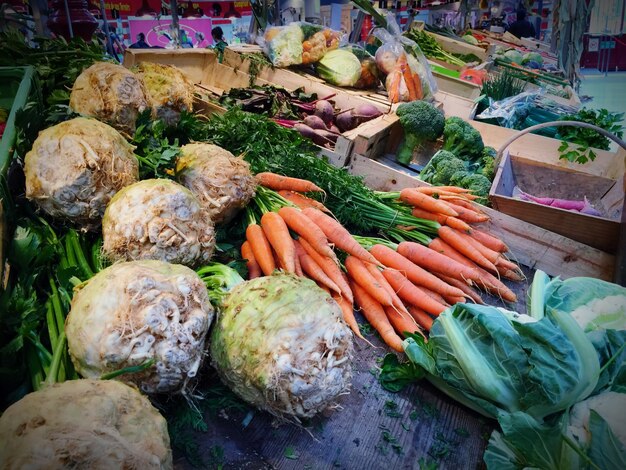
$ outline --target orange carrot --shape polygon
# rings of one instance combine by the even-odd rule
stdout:
[[[356,283],[354,281],[351,286],[354,293],[355,299],[366,319],[371,325],[381,336],[385,343],[393,349],[399,352],[403,352],[402,340],[395,332],[387,317],[383,308],[368,292]]]
[[[499,262],[500,258],[503,258],[502,254],[490,249],[467,234],[457,231],[456,233],[469,245],[473,246],[477,250],[487,259],[495,266]]]
[[[333,292],[331,295],[333,299],[337,302],[341,309],[344,321],[349,326],[356,336],[366,341],[367,341],[362,335],[359,328],[358,324],[354,316],[354,310],[353,303],[349,301],[346,297],[340,295]]]
[[[413,304],[422,308],[428,312],[438,316],[446,307],[446,306],[436,301],[422,290],[413,284],[399,271],[392,269],[383,269],[382,274],[403,301],[409,304]]]
[[[483,231],[474,228],[469,232],[472,237],[484,245],[495,251],[503,253],[510,251],[508,247],[503,241],[492,235]]]
[[[416,217],[429,220],[433,220],[437,222],[442,225],[447,225],[458,230],[465,231],[470,231],[471,227],[465,222],[457,218],[448,216],[443,214],[436,214],[416,207],[412,209],[412,215]]]
[[[278,212],[290,229],[306,240],[317,251],[321,254],[332,259],[336,259],[335,254],[328,244],[328,241],[323,231],[298,209],[291,207],[282,207]]]
[[[241,251],[242,258],[246,260],[246,264],[248,271],[248,279],[253,279],[262,276],[262,271],[259,265],[254,257],[250,243],[246,241],[242,244]]]
[[[421,330],[417,323],[409,312],[407,311],[406,315],[400,315],[397,311],[387,306],[384,310],[387,317],[393,327],[398,334],[404,337],[408,337],[405,333],[413,333],[417,332],[421,334]]]
[[[439,201],[412,188],[405,188],[400,193],[400,199],[404,202],[413,206],[436,213],[440,213],[454,217],[458,216],[457,212],[449,207],[446,203]]]
[[[433,318],[431,317],[425,312],[416,306],[410,305],[409,307],[409,311],[412,316],[417,322],[417,323],[427,331],[429,331],[432,327],[433,322]]]
[[[259,265],[264,275],[269,276],[276,268],[274,257],[271,246],[264,233],[263,229],[258,224],[250,224],[246,230],[246,236],[247,240],[250,244],[255,259]]]
[[[447,302],[448,304],[453,305],[457,304],[458,303],[466,303],[466,298],[464,297],[448,296],[444,296],[444,298]]]
[[[282,190],[277,192],[284,198],[297,206],[302,209],[310,207],[318,209],[325,212],[330,212],[322,203],[313,199],[296,192],[286,190]]]
[[[371,250],[372,254],[387,267],[399,270],[410,280],[415,284],[422,286],[445,295],[458,296],[462,296],[463,292],[456,288],[450,286],[422,268],[401,254],[388,247],[381,245],[375,245]]]
[[[460,206],[455,204],[452,204],[446,201],[445,203],[448,204],[451,209],[457,212],[457,217],[462,220],[468,223],[480,223],[489,221],[490,219],[487,215],[476,212]]]
[[[482,215],[484,215],[484,212],[478,207],[473,203],[470,201],[462,199],[458,199],[455,201],[445,201],[456,206],[459,206],[464,208]]]
[[[479,265],[494,272],[497,270],[494,264],[490,261],[479,251],[471,244],[469,243],[450,227],[442,226],[438,231],[439,237],[458,251]]]
[[[498,266],[496,266],[498,270],[498,274],[506,279],[508,279],[514,281],[520,282],[525,280],[525,277],[517,271],[514,271],[504,267]]]
[[[389,293],[371,274],[368,270],[364,262],[355,256],[349,255],[345,260],[344,264],[351,279],[366,290],[375,300],[384,306],[393,306],[393,299]]]
[[[326,275],[322,269],[304,249],[298,241],[295,241],[294,246],[295,244],[296,255],[299,259],[303,273],[311,279],[325,285],[334,292],[341,294],[340,288]]]
[[[323,256],[308,243],[304,238],[300,238],[298,241],[301,246],[306,251],[325,273],[340,289],[342,295],[346,296],[348,300],[352,303],[354,302],[353,295],[346,279],[344,278],[343,273],[337,264],[334,259]]]
[[[422,286],[415,286],[419,289],[426,295],[428,296],[437,302],[443,305],[447,308],[450,305],[443,296],[438,293],[431,290]]]
[[[309,192],[318,191],[323,192],[323,190],[310,181],[306,180],[284,176],[269,172],[257,173],[256,177],[258,184],[265,187],[276,191],[283,190],[288,190],[300,192]]]
[[[418,73],[412,73],[412,78],[414,82],[416,90],[417,95],[417,99],[419,100],[423,99],[424,94],[423,93],[423,89],[422,85],[421,80]]]
[[[473,271],[477,274],[477,278],[470,278],[475,284],[486,289],[491,293],[501,296],[505,300],[512,302],[516,302],[517,298],[513,292],[497,278],[487,271],[481,268],[439,238],[435,238],[429,245],[431,249],[453,259],[458,263]]]
[[[334,243],[336,247],[358,258],[375,264],[379,264],[377,260],[355,240],[352,236],[341,224],[331,217],[316,209],[308,208],[302,211],[305,215],[315,223],[319,227],[320,227],[330,242]]]
[[[295,274],[300,277],[304,277],[304,274],[302,270],[301,264],[299,258],[296,253],[295,259],[294,257],[295,265]]]
[[[439,199],[453,203],[457,203],[457,205],[463,205],[457,202],[470,202],[475,200],[480,197],[469,193],[465,194],[445,193],[439,194]]]
[[[410,68],[407,62],[406,54],[404,53],[400,55],[397,66],[403,74],[403,78],[409,95],[409,101],[414,101],[419,99],[418,96],[417,91]]]
[[[363,263],[366,267],[375,280],[390,294],[392,300],[392,304],[395,309],[402,314],[408,315],[406,308],[394,289],[388,282],[377,266],[370,263]]]
[[[516,271],[520,271],[520,267],[515,263],[511,261],[504,256],[500,256],[497,262],[496,263],[496,267],[501,268],[507,269],[515,272]]]
[[[465,283],[455,278],[441,274],[437,274],[441,279],[453,286],[457,287],[465,293],[466,297],[472,299],[475,303],[480,304],[484,304],[483,300],[477,292]]]
[[[261,218],[261,226],[270,244],[278,256],[281,265],[288,273],[295,273],[295,249],[294,242],[290,235],[288,227],[282,217],[275,212],[266,212]]]
[[[460,194],[471,193],[471,190],[464,188],[453,186],[421,186],[414,189],[425,194],[430,195],[439,193],[443,191]]]

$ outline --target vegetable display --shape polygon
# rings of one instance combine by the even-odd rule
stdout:
[[[274,66],[279,67],[302,64],[311,64],[317,62],[324,57],[327,52],[336,49],[339,45],[340,33],[321,26],[302,22],[303,23],[292,23],[286,26],[272,27],[267,29],[264,35],[265,51]]]
[[[166,422],[146,397],[135,389],[116,381],[106,380],[72,380],[59,384],[51,385],[43,390],[31,393],[7,409],[0,418],[0,458],[5,468],[59,468],[88,465],[94,469],[104,469],[114,467],[168,470],[173,468],[172,456]]]

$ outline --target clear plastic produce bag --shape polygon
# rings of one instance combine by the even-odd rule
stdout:
[[[382,42],[382,46],[376,51],[376,62],[380,71],[386,76],[385,85],[391,103],[405,102],[417,100],[432,100],[437,90],[437,85],[427,60],[415,42],[401,35],[400,29],[393,16],[388,13],[387,18],[387,28],[377,28],[371,33]]]
[[[315,67],[317,75],[329,83],[334,85],[351,87],[363,89],[368,89],[377,88],[380,83],[380,73],[376,64],[374,57],[362,48],[354,45],[350,45],[329,52],[317,63]]]
[[[343,33],[322,26],[304,22],[298,22],[283,26],[276,26],[268,28],[261,37],[257,38],[257,43],[263,47],[265,53],[275,67],[287,67],[291,65],[310,64],[318,62],[327,52],[339,48],[340,42],[345,41]]]

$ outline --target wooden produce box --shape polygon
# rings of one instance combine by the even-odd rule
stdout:
[[[625,191],[623,178],[614,179],[589,174],[583,171],[578,171],[561,168],[505,152],[500,162],[490,193],[490,199],[494,207],[499,211],[609,253],[617,253],[621,218],[624,209]],[[515,186],[534,196],[581,200],[586,196],[591,204],[604,216],[594,216],[513,198],[513,190]]]

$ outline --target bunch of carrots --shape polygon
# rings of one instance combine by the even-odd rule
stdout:
[[[336,300],[343,312],[343,318],[357,336],[364,339],[354,316],[354,306],[359,307],[367,320],[378,332],[387,345],[402,352],[402,335],[430,330],[434,318],[451,305],[468,299],[482,303],[481,297],[472,286],[494,293],[509,301],[515,301],[515,294],[482,265],[473,260],[479,256],[466,257],[468,242],[464,237],[475,240],[483,246],[489,243],[495,248],[495,237],[471,228],[462,218],[461,212],[450,210],[445,199],[436,199],[426,190],[412,189],[389,195],[414,206],[415,216],[429,219],[417,213],[425,211],[438,217],[440,225],[448,220],[457,227],[442,224],[437,238],[426,246],[409,240],[397,244],[385,239],[353,236],[333,217],[323,204],[302,194],[321,190],[313,182],[262,172],[257,177],[259,185],[255,202],[262,215],[257,219],[250,209],[246,240],[241,247],[242,257],[246,259],[250,278],[271,274],[279,269],[312,279]],[[410,239],[411,226],[390,229],[396,237],[403,235]],[[342,264],[333,250],[338,249],[347,255]],[[465,195],[459,187],[445,192]],[[500,241],[498,254],[506,250],[506,246]],[[500,260],[491,256],[494,269]],[[470,202],[471,197],[460,197]]]

